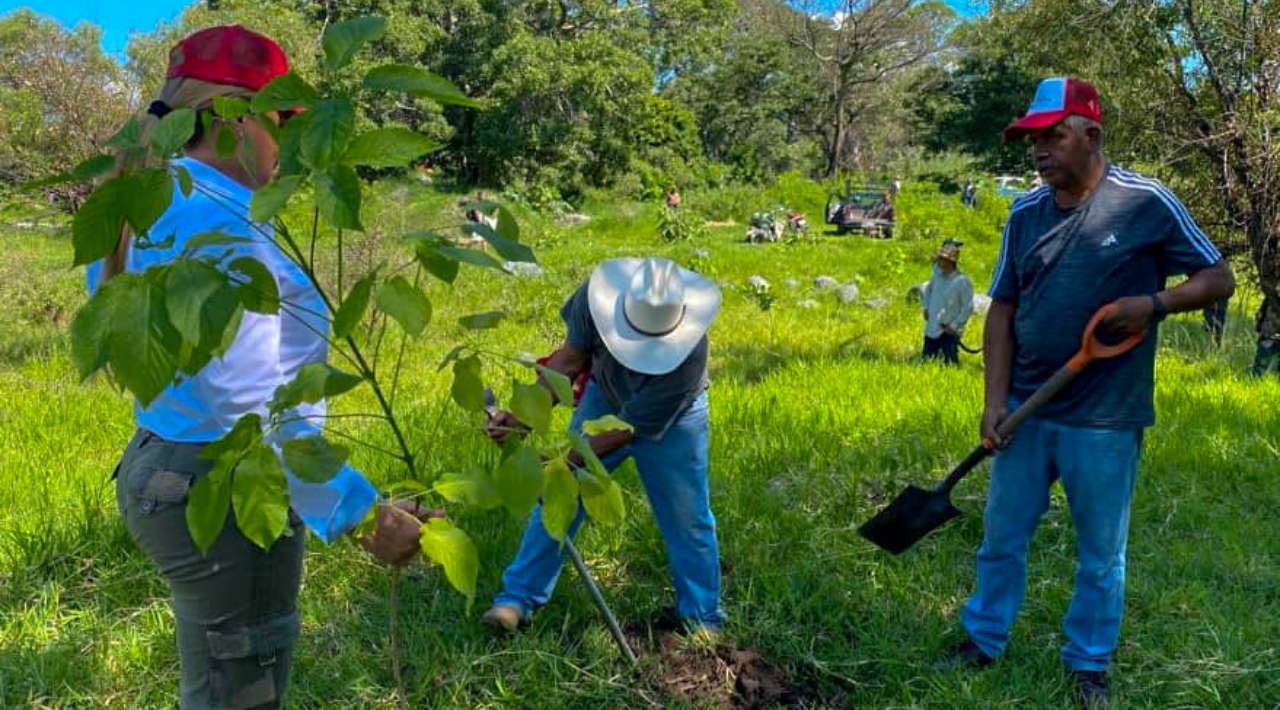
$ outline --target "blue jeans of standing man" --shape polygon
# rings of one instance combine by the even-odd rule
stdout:
[[[1028,545],[1041,517],[1049,506],[1049,486],[1060,477],[1066,494],[1077,537],[1077,567],[1074,594],[1062,626],[1066,642],[1061,651],[1066,665],[1073,670],[1106,670],[1117,643],[1123,614],[1126,546],[1130,510],[1142,440],[1142,429],[1107,429],[1072,427],[1033,417],[1021,424],[1008,448],[998,453],[993,464],[984,521],[984,540],[977,556],[977,589],[962,610],[962,624],[969,635],[982,651],[994,659],[1006,649],[1010,629],[1025,594]]]
[[[677,614],[689,624],[713,628],[722,627],[725,617],[720,605],[720,573],[715,521],[709,502],[708,473],[708,403],[705,391],[682,413],[658,441],[639,437],[602,460],[610,469],[633,455],[666,547],[675,582]],[[539,503],[534,509],[518,553],[503,575],[503,592],[496,596],[495,603],[517,607],[526,618],[550,599],[566,557],[559,543],[545,532]],[[580,432],[583,422],[619,412],[607,402],[600,388],[591,381],[574,413],[570,429]],[[586,515],[582,504],[570,528],[569,536],[575,535]]]

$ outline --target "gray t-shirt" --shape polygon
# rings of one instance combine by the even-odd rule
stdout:
[[[673,371],[663,375],[646,375],[628,369],[615,359],[602,340],[591,316],[587,294],[588,285],[584,283],[563,305],[560,315],[567,325],[567,341],[571,347],[590,356],[592,365],[592,377],[610,403],[619,409],[619,417],[633,426],[637,435],[656,440],[662,437],[670,426],[709,386],[707,367],[709,344],[705,334],[682,364]]]
[[[1159,182],[1111,165],[1106,176],[1085,203],[1066,211],[1056,205],[1051,187],[1040,188],[1015,202],[1006,225],[1000,257],[989,294],[995,300],[1015,304],[1015,356],[1012,373],[1011,397],[1024,401],[1078,350],[1084,329],[1096,309],[1121,297],[1156,293],[1164,288],[1167,277],[1214,266],[1222,257],[1174,195]],[[1156,335],[1154,327],[1142,343],[1126,355],[1092,364],[1037,415],[1074,426],[1106,428],[1140,428],[1154,424],[1153,390]]]

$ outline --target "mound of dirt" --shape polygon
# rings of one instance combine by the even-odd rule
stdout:
[[[675,699],[700,707],[708,705],[725,710],[746,710],[780,705],[791,706],[801,702],[801,693],[789,686],[786,675],[755,649],[737,649],[726,644],[712,649],[701,648],[673,632],[660,637],[656,651],[658,659],[657,680],[665,691]]]

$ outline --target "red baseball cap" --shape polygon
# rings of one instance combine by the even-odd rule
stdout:
[[[1006,127],[1002,134],[1006,141],[1015,140],[1029,134],[1055,125],[1070,115],[1079,115],[1099,123],[1103,122],[1098,91],[1092,84],[1072,77],[1056,77],[1043,80],[1039,85],[1034,98],[1026,114]]]
[[[238,25],[212,27],[195,33],[180,41],[171,51],[167,78],[191,78],[218,84],[242,87],[256,93],[275,78],[288,72],[288,60],[283,50],[274,40]]]

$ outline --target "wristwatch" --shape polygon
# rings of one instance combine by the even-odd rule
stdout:
[[[1169,315],[1169,311],[1167,307],[1157,294],[1152,293],[1150,296],[1152,302],[1153,308],[1151,319],[1152,323],[1160,323]]]

